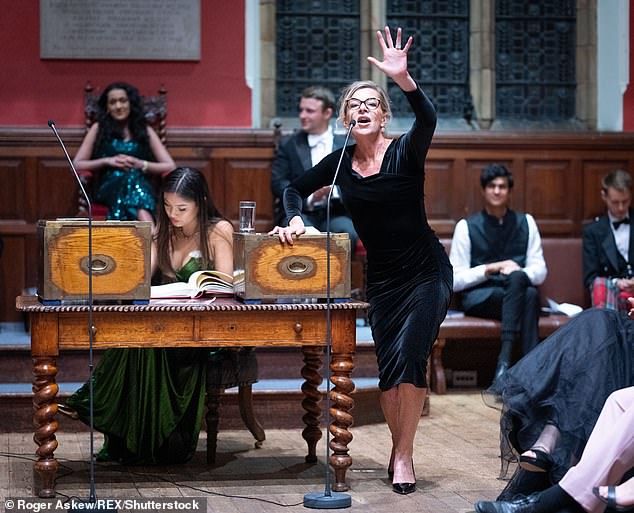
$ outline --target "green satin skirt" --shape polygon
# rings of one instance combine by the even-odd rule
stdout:
[[[186,462],[195,454],[205,402],[207,349],[108,349],[103,355],[93,373],[93,392],[94,428],[105,434],[105,443],[97,458],[102,461],[116,461],[127,464],[165,464]],[[66,404],[77,411],[82,421],[89,424],[89,385],[87,382],[67,400]]]

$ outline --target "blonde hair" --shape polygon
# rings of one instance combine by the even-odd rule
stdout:
[[[389,98],[387,94],[379,85],[374,82],[369,80],[363,81],[356,81],[346,87],[342,92],[339,101],[339,115],[338,120],[342,122],[343,126],[347,126],[347,120],[349,111],[348,102],[359,89],[368,88],[375,90],[379,96],[381,110],[386,117],[386,123],[390,120],[392,115]]]

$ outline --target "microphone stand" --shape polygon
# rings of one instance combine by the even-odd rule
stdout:
[[[88,502],[94,504],[97,500],[96,496],[95,477],[94,432],[94,407],[93,378],[94,363],[93,360],[93,345],[95,329],[93,322],[93,259],[92,236],[92,205],[89,197],[68,153],[66,148],[56,128],[53,120],[49,120],[48,125],[52,130],[62,149],[79,186],[87,205],[88,221],[88,325],[89,347],[89,417],[90,439],[90,463],[89,468],[90,475],[89,479],[90,483],[89,496]],[[100,513],[117,512],[117,508],[110,508],[105,506],[102,508],[90,508],[91,511]],[[82,508],[80,504],[75,508],[72,504],[67,511],[83,511],[87,508]]]
[[[356,120],[351,120],[327,198],[326,207],[326,251],[327,255],[326,266],[326,354],[325,362],[326,373],[326,410],[327,414],[326,421],[325,460],[325,488],[323,493],[313,492],[305,494],[303,503],[304,507],[316,509],[338,509],[351,507],[351,497],[348,493],[332,492],[331,486],[330,467],[330,385],[331,377],[330,370],[331,348],[331,268],[331,254],[330,210],[331,198],[340,169],[345,151],[352,129],[356,124]]]

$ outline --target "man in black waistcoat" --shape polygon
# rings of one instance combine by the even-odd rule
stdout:
[[[607,207],[607,213],[597,218],[583,229],[583,266],[584,284],[591,292],[593,307],[617,310],[630,310],[627,298],[634,295],[634,236],[631,232],[634,228],[630,221],[634,213],[631,208],[631,177],[626,171],[617,170],[611,172],[602,179],[601,196]]]
[[[454,292],[461,292],[463,309],[467,315],[501,320],[501,347],[495,372],[495,379],[502,375],[510,365],[513,345],[516,338],[521,336],[523,353],[528,353],[538,342],[538,321],[540,309],[539,295],[536,287],[544,282],[547,272],[542,249],[541,239],[536,223],[531,215],[510,210],[508,206],[513,185],[513,177],[509,170],[502,164],[491,164],[482,170],[480,178],[484,207],[482,211],[458,222],[455,229],[451,245],[450,259],[454,269]]]
[[[284,190],[290,183],[319,162],[324,156],[342,147],[346,136],[333,133],[330,121],[336,110],[334,94],[328,89],[320,86],[312,86],[302,90],[299,108],[299,118],[301,129],[282,141],[279,146],[272,164],[271,187],[275,204],[274,221],[276,225],[285,226],[284,212],[282,200]],[[326,201],[329,190],[327,185],[304,200],[303,211],[304,221],[307,226],[312,226],[323,232],[327,231],[326,220]],[[344,207],[336,187],[331,197],[331,207],[330,231],[334,233],[340,232],[349,234],[352,252],[354,251],[358,238],[351,219]]]

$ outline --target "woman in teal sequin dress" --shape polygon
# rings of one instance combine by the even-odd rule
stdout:
[[[117,82],[109,85],[99,97],[97,121],[93,124],[85,137],[74,159],[74,166],[81,171],[98,171],[94,200],[108,206],[107,218],[118,220],[137,220],[152,221],[156,205],[155,192],[151,182],[148,178],[147,173],[162,174],[171,171],[175,166],[172,159],[156,133],[147,123],[144,114],[141,98],[137,89],[129,83]]]
[[[156,464],[179,463],[189,460],[195,452],[205,403],[207,348],[160,349],[110,349],[105,352],[94,372],[94,428],[105,434],[105,443],[97,458],[129,464]],[[163,208],[158,210],[156,231],[152,247],[152,268],[155,284],[186,280],[191,273],[200,269],[215,269],[233,275],[233,227],[215,208],[203,175],[197,170],[189,168],[178,168],[164,178],[160,196]],[[68,413],[71,407],[83,422],[89,423],[89,407],[88,384],[84,384],[67,402],[61,413]]]

